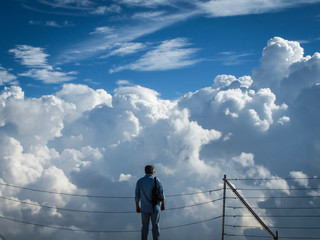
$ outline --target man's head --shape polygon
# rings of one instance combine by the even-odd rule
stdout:
[[[145,173],[148,174],[154,174],[155,172],[155,167],[152,165],[146,165],[145,168]]]

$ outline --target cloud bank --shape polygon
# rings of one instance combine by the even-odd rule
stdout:
[[[136,180],[143,175],[144,165],[150,163],[154,165],[168,195],[203,191],[220,188],[224,174],[231,178],[278,178],[282,181],[268,181],[256,183],[255,187],[287,189],[281,192],[285,197],[293,194],[288,189],[297,186],[311,187],[312,183],[298,178],[315,176],[319,173],[320,134],[319,122],[320,84],[320,55],[304,56],[303,50],[298,43],[275,37],[269,41],[263,51],[260,65],[253,72],[252,76],[219,75],[215,77],[213,85],[188,93],[176,101],[162,99],[157,91],[140,86],[122,85],[111,94],[102,89],[94,90],[85,85],[65,84],[57,93],[36,98],[25,98],[23,90],[18,86],[5,87],[0,96],[0,216],[8,219],[2,219],[0,223],[8,239],[61,239],[137,239],[140,233],[87,233],[80,230],[117,230],[128,231],[140,229],[140,216],[133,213],[114,214],[98,213],[92,211],[134,211],[134,199],[104,199],[74,196],[72,195],[119,196],[133,196]],[[184,209],[163,212],[161,226],[168,227],[199,221],[221,215],[221,201]],[[190,238],[209,238],[221,236],[221,221],[216,220],[174,230],[163,230],[163,239]],[[221,191],[188,196],[168,197],[166,207],[171,208],[205,202],[221,197]],[[31,66],[46,66],[46,55],[39,49],[30,48],[43,56],[42,60],[37,62],[15,49],[15,56]],[[73,228],[81,231],[76,232],[12,222],[10,219],[53,226],[59,228]],[[263,191],[256,191],[254,196],[261,196],[259,200],[252,200],[252,204],[261,206],[271,202],[263,198],[267,194]],[[15,79],[6,69],[0,69],[0,84]],[[63,195],[29,191],[9,185],[70,194]],[[315,198],[304,202],[305,206],[317,205],[319,201]],[[277,225],[278,219],[270,217],[266,220],[271,225]],[[296,182],[288,182],[280,177],[296,177]],[[278,198],[277,206],[284,206],[286,202]],[[243,217],[240,222],[246,224],[251,222]],[[79,210],[75,212],[66,211],[61,208]],[[239,229],[237,233],[242,234],[244,230]],[[253,187],[247,182],[242,185]],[[315,191],[306,193],[316,195]],[[271,209],[264,213],[272,213]]]

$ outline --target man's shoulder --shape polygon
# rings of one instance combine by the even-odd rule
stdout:
[[[140,178],[139,178],[137,182],[145,181],[145,180],[150,178],[150,176],[146,175],[144,176]]]
[[[146,175],[144,176],[139,179],[138,179],[137,183],[139,183],[148,182],[152,180],[153,181],[154,180],[154,176],[152,175]]]

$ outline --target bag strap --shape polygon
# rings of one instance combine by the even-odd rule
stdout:
[[[154,177],[154,182],[155,188],[158,188],[157,179],[158,178]]]

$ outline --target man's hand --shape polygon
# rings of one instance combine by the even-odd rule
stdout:
[[[164,211],[165,209],[165,202],[163,200],[161,206],[161,211]]]
[[[136,207],[136,212],[139,213],[141,213],[141,210],[139,206]]]
[[[141,213],[141,210],[139,206],[139,201],[136,201],[136,211],[137,213]]]

